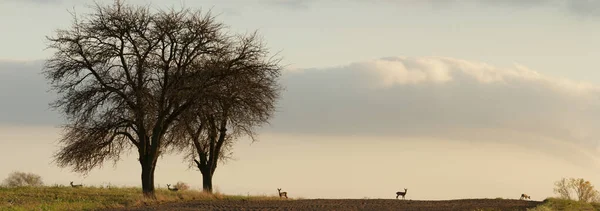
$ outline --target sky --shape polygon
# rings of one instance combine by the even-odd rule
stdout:
[[[464,198],[517,198],[524,192],[537,201],[553,195],[553,183],[564,177],[586,178],[600,188],[600,144],[600,70],[600,38],[600,0],[505,0],[417,0],[327,1],[323,0],[157,1],[129,0],[128,3],[159,9],[187,7],[210,11],[233,32],[242,33],[258,30],[273,53],[279,53],[286,68],[280,82],[285,88],[270,124],[260,128],[259,141],[252,143],[246,138],[238,140],[234,148],[234,159],[216,169],[214,184],[218,191],[228,194],[276,195],[276,188],[282,188],[291,197],[316,198],[395,198],[395,192],[408,188],[407,199],[434,200]],[[47,106],[56,98],[40,73],[42,63],[52,55],[45,37],[71,24],[70,10],[85,15],[93,1],[58,0],[0,0],[0,143],[0,159],[15,161],[4,163],[0,169],[0,179],[14,170],[39,173],[47,184],[67,184],[71,181],[88,185],[140,186],[140,168],[133,151],[114,166],[110,163],[84,176],[52,164],[52,155],[57,151],[63,122],[60,114]],[[156,172],[156,185],[163,188],[169,183],[186,182],[197,188],[201,188],[201,174],[177,153],[160,158]],[[103,5],[113,2],[97,0]]]

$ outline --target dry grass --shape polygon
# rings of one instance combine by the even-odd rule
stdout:
[[[199,191],[190,190],[173,192],[163,188],[156,190],[157,200],[151,200],[145,199],[141,193],[141,188],[122,187],[120,188],[112,187],[108,188],[102,187],[90,187],[76,188],[60,186],[55,186],[51,187],[32,187],[10,188],[0,187],[0,210],[93,210],[107,208],[116,208],[133,207],[145,205],[158,204],[170,202],[181,202],[197,200],[279,200],[279,198],[274,196],[232,196],[219,193],[209,194]]]
[[[544,203],[536,208],[528,209],[528,211],[562,211],[595,211],[600,210],[600,204],[596,203],[588,203],[571,200],[562,199],[554,198],[548,198],[542,202]]]

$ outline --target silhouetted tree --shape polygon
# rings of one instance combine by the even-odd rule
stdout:
[[[278,64],[280,60],[268,58],[268,51],[255,33],[247,36],[240,36],[223,50],[207,64],[209,69],[216,69],[234,76],[223,79],[223,83],[212,87],[201,103],[197,104],[180,116],[175,127],[181,131],[172,134],[180,136],[173,138],[178,140],[178,151],[186,150],[190,153],[185,158],[192,160],[202,174],[203,180],[203,191],[212,192],[212,179],[219,161],[224,161],[228,156],[234,140],[241,136],[249,136],[254,141],[255,129],[262,124],[267,123],[275,108],[275,103],[278,98],[281,89],[277,82],[281,68]]]
[[[96,5],[93,12],[81,18],[74,14],[74,22],[70,28],[57,31],[54,37],[48,37],[50,49],[57,50],[47,61],[44,74],[60,97],[51,105],[64,113],[67,121],[61,141],[62,147],[55,155],[55,160],[60,167],[71,166],[74,171],[85,173],[109,160],[117,162],[122,153],[132,148],[137,150],[142,170],[141,176],[143,193],[148,197],[154,198],[154,173],[157,160],[163,149],[169,145],[171,140],[165,137],[171,133],[174,122],[188,109],[204,102],[200,100],[207,94],[206,90],[216,90],[212,86],[221,87],[221,80],[228,77],[217,69],[206,69],[215,66],[206,64],[213,61],[227,45],[226,34],[222,32],[222,24],[216,22],[211,15],[185,9],[164,11],[151,13],[148,7],[129,6],[118,1],[110,6]]]

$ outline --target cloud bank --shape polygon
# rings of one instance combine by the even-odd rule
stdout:
[[[360,62],[338,67],[290,71],[285,74],[283,83],[286,87],[277,115],[266,130],[279,133],[343,136],[367,136],[419,137],[471,141],[494,141],[522,143],[556,140],[571,143],[590,149],[596,149],[600,133],[600,86],[592,84],[547,76],[517,64],[512,67],[496,67],[485,63],[438,57],[409,58],[405,57],[390,57],[370,61]]]
[[[574,159],[583,160],[578,149],[585,148],[587,153],[597,154],[600,129],[600,85],[547,76],[517,64],[511,67],[498,67],[480,62],[441,57],[390,57],[369,61],[359,62],[336,67],[286,71],[281,81],[285,88],[275,116],[270,125],[263,128],[263,132],[279,134],[318,137],[334,136],[339,137],[358,136],[370,139],[379,137],[414,138],[425,140],[449,140],[475,142],[497,142],[523,145],[533,148],[546,147],[545,151],[564,157],[580,156]],[[47,82],[40,73],[42,62],[0,61],[0,125],[59,125],[63,122],[57,112],[48,108],[48,103],[56,99],[56,95],[48,92]]]
[[[0,125],[55,125],[60,124],[60,119],[57,113],[49,108],[49,103],[55,100],[55,95],[49,92],[49,86],[41,73],[43,62],[41,61],[30,62],[14,61],[0,61]]]

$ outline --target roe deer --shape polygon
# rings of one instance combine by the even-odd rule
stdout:
[[[70,185],[74,188],[82,187],[82,184],[74,185],[72,180],[70,183]]]
[[[282,198],[280,197],[285,197],[287,200],[288,196],[287,198],[287,192],[281,192],[281,188],[278,188],[279,197]]]
[[[170,188],[171,184],[167,184],[168,190],[173,191],[177,191],[180,190],[176,187]]]
[[[526,194],[521,194],[520,200],[526,199],[530,199],[530,196]]]
[[[402,196],[403,199],[405,199],[405,196],[407,192],[407,191],[406,187],[404,190],[406,191],[402,192],[396,192],[397,196],[396,197],[397,200],[399,196]]]

